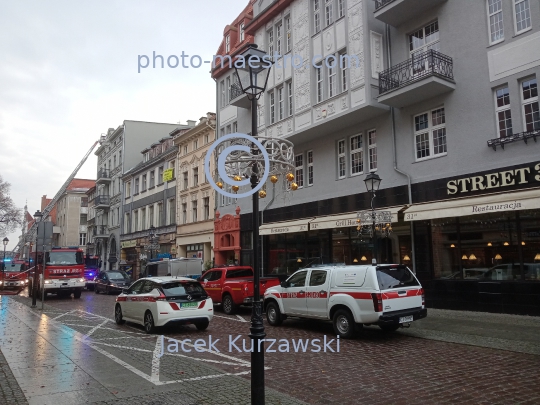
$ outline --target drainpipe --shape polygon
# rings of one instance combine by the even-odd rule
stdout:
[[[272,187],[272,197],[271,199],[262,210],[261,213],[261,220],[260,225],[264,225],[264,211],[274,202],[275,196],[275,185],[273,182]],[[264,238],[262,238],[260,244],[261,242],[261,261],[263,269],[263,275],[264,273],[264,267],[265,269],[264,260]]]
[[[393,169],[402,175],[407,177],[408,185],[408,195],[409,205],[412,205],[412,199],[411,176],[407,173],[398,168],[397,161],[396,135],[395,124],[395,111],[394,107],[390,107],[391,121],[392,144],[393,154]],[[391,50],[390,27],[388,24],[385,24],[386,49],[388,64],[389,67],[392,66],[391,59]],[[414,234],[414,221],[410,221],[410,225],[412,257],[413,271],[416,275],[415,241]]]

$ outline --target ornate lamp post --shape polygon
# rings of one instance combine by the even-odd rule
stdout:
[[[148,234],[150,249],[150,255],[151,255],[150,259],[153,259],[153,249],[155,242],[156,234],[155,227],[152,225],[149,229]]]
[[[34,269],[32,281],[32,303],[31,307],[35,309],[37,305],[36,302],[37,298],[38,274],[38,251],[37,236],[37,232],[36,235],[35,254],[34,265]],[[39,223],[44,215],[38,210],[34,213],[34,217],[36,224],[40,224]]]
[[[9,241],[10,240],[6,237],[5,237],[2,242],[3,242],[4,249],[2,267],[2,283],[1,287],[3,291],[4,290],[5,280],[5,261],[6,251],[6,247]]]
[[[375,173],[369,173],[364,180],[367,190],[371,195],[371,211],[358,212],[357,217],[357,230],[361,233],[367,230],[372,239],[373,249],[372,265],[377,265],[377,250],[376,233],[380,231],[382,235],[387,236],[392,232],[391,221],[392,223],[392,215],[390,211],[376,211],[374,208],[374,200],[382,179]],[[366,223],[368,225],[362,225],[362,223]]]
[[[264,342],[260,342],[265,336],[262,314],[262,304],[260,300],[260,273],[259,262],[260,248],[259,225],[259,198],[265,198],[266,192],[262,188],[268,178],[275,185],[281,176],[286,191],[295,190],[298,186],[293,182],[294,158],[293,144],[285,139],[257,137],[257,101],[265,91],[272,64],[268,55],[254,44],[248,44],[235,62],[235,72],[240,86],[251,102],[251,137],[240,134],[233,134],[224,138],[222,142],[227,141],[227,147],[216,150],[222,154],[217,161],[218,171],[224,182],[233,184],[231,188],[235,193],[244,185],[251,184],[251,192],[247,192],[243,195],[252,195],[253,262],[254,266],[254,292],[250,332],[253,348],[251,355],[251,403],[260,405],[265,403],[264,358]],[[223,188],[223,183],[217,182],[216,187]],[[220,192],[226,195],[231,193]],[[243,66],[239,60],[243,60]]]

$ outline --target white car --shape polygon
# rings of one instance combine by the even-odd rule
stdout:
[[[126,289],[117,297],[115,307],[115,322],[120,325],[127,321],[143,325],[146,333],[154,333],[157,327],[172,323],[179,324],[194,324],[198,330],[206,330],[213,316],[213,302],[199,282],[187,277],[167,277],[154,277],[140,279]]]
[[[264,306],[269,324],[278,327],[287,316],[295,317],[332,320],[335,333],[344,339],[354,337],[356,326],[369,325],[377,325],[385,331],[395,331],[400,327],[427,316],[424,299],[424,290],[416,277],[406,266],[396,264],[388,265],[384,264],[375,266],[354,266],[318,267],[299,270],[278,286],[267,289],[264,294]]]

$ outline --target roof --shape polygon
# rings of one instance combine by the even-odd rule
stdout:
[[[143,278],[146,279],[151,280],[157,283],[163,284],[168,282],[175,281],[180,281],[193,282],[197,281],[192,278],[184,277],[178,276],[180,277],[169,276],[165,276],[167,277],[153,277]]]
[[[95,186],[96,181],[95,180],[87,179],[73,179],[70,183],[67,188],[67,190],[84,189],[85,191]]]

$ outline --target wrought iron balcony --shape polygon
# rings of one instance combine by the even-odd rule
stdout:
[[[109,237],[109,233],[108,228],[106,225],[98,225],[93,228],[93,234],[94,238],[107,238]]]
[[[97,175],[96,184],[103,183],[110,183],[111,179],[110,172],[108,169],[99,169]]]
[[[453,63],[452,58],[433,50],[428,51],[414,55],[412,58],[379,73],[379,93],[378,102],[395,107],[402,107],[416,103],[455,89],[455,84],[453,76]]]
[[[250,108],[250,102],[246,94],[242,90],[240,84],[235,82],[230,86],[229,91],[229,96],[230,104],[239,107],[246,108]]]
[[[392,26],[396,27],[418,16],[427,10],[443,3],[448,0],[375,0],[375,8],[374,17],[379,20]]]
[[[525,132],[514,134],[510,136],[499,138],[492,139],[487,141],[488,146],[491,147],[496,151],[496,147],[500,145],[503,150],[505,145],[505,144],[514,142],[519,141],[524,141],[526,145],[528,143],[528,139],[533,138],[536,143],[537,141],[536,137],[540,137],[540,130]]]
[[[99,195],[95,197],[94,201],[94,205],[95,209],[108,209],[110,206],[110,199],[108,195]]]

